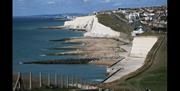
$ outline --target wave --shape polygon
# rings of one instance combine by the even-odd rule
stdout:
[[[95,81],[100,82],[104,80],[105,79],[93,79],[93,81]]]
[[[45,54],[41,54],[40,56],[47,56]]]

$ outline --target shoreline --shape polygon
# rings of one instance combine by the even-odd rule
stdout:
[[[135,37],[132,44],[127,44],[119,43],[119,41],[117,41],[110,39],[92,39],[84,38],[86,39],[68,39],[67,43],[68,42],[85,42],[84,48],[76,50],[76,52],[83,51],[82,56],[77,54],[80,58],[81,59],[72,59],[72,61],[71,61],[63,60],[65,61],[52,60],[48,62],[42,61],[36,62],[32,62],[32,64],[88,64],[103,65],[107,66],[107,72],[109,76],[103,81],[103,84],[110,83],[122,78],[127,75],[135,72],[139,69],[144,66],[145,61],[146,57],[153,46],[158,40],[159,39],[155,36],[141,36],[139,37]],[[116,50],[112,48],[117,48],[118,50],[117,46],[127,51],[121,52],[114,51]],[[142,53],[142,50],[141,48],[144,48],[144,55],[140,55],[137,51],[138,48],[140,48],[139,50],[141,50],[140,53]],[[144,44],[138,42],[140,41],[144,43],[145,42],[149,42]],[[101,52],[103,49],[104,53]],[[89,54],[90,49],[91,51]],[[97,51],[92,51],[94,50],[96,50]]]
[[[73,51],[55,53],[51,54],[47,54],[50,56],[54,56],[73,55],[77,55],[79,59],[53,60],[45,61],[27,62],[24,64],[91,64],[104,65],[108,66],[107,71],[110,75],[114,74],[114,75],[105,80],[104,83],[112,82],[113,81],[119,79],[123,76],[134,71],[142,66],[146,57],[147,54],[150,50],[158,38],[154,37],[143,37],[145,36],[138,37],[134,37],[134,39],[132,44],[132,46],[130,42],[122,43],[123,38],[120,43],[120,41],[114,40],[120,37],[121,33],[113,30],[111,28],[104,25],[98,22],[98,20],[96,16],[87,16],[83,17],[77,17],[75,20],[71,21],[66,21],[64,25],[64,26],[51,27],[47,27],[51,29],[62,28],[64,28],[78,30],[82,30],[87,32],[84,34],[85,38],[83,38],[63,39],[59,41],[64,41],[64,43],[76,43],[83,44],[83,46],[81,49],[80,47]],[[89,38],[91,37],[101,37],[99,38]],[[120,60],[122,57],[126,57],[124,59]],[[57,43],[58,41],[55,40]],[[105,57],[107,58],[102,58]]]
[[[66,43],[78,43],[80,42],[84,45],[74,46],[76,47],[70,46],[72,47],[67,47],[65,48],[66,52],[60,52],[48,54],[46,55],[53,56],[58,56],[71,55],[75,55],[79,58],[75,59],[71,59],[59,60],[40,61],[26,62],[23,64],[82,64],[80,63],[87,64],[92,64],[103,65],[110,66],[122,58],[123,57],[119,56],[119,52],[121,52],[123,53],[127,51],[120,47],[120,45],[126,45],[126,43],[119,41],[115,39],[107,38],[88,38],[84,37],[86,38],[79,38],[65,39],[61,39]],[[58,49],[58,48],[52,48],[50,49],[57,50],[64,49],[62,48]],[[74,48],[74,50],[72,51],[67,48],[73,49],[71,48]],[[58,42],[57,40],[56,42]]]

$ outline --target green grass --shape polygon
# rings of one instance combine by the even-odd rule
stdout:
[[[98,17],[98,21],[102,24],[111,28],[116,31],[121,32],[126,34],[131,35],[131,33],[133,30],[133,28],[125,22],[124,22],[120,20],[114,16],[109,14],[98,14],[97,17]],[[122,18],[125,18],[122,16],[121,14]]]
[[[128,19],[124,17],[126,16],[122,13],[114,13],[118,15],[122,18],[128,21]]]
[[[145,32],[139,35],[140,36],[152,36],[150,35],[154,36],[157,36],[166,35],[167,32],[163,32],[153,31],[145,31]]]

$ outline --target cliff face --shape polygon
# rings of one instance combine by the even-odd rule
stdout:
[[[73,29],[82,29],[86,31],[87,32],[83,35],[86,37],[107,37],[111,38],[114,37],[118,37],[120,36],[120,32],[115,31],[112,29],[108,27],[103,25],[104,24],[99,23],[97,17],[93,15],[94,16],[90,16],[78,17],[71,21],[66,21],[64,24],[65,27]]]

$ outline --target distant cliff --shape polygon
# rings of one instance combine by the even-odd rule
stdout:
[[[120,32],[115,31],[112,29],[98,22],[98,18],[94,15],[90,16],[78,17],[71,21],[66,21],[64,24],[64,26],[72,29],[85,29],[83,30],[88,31],[83,35],[86,37],[109,37],[113,38],[114,37],[118,37],[120,36]]]
[[[90,16],[78,17],[71,21],[66,21],[64,24],[65,27],[72,29],[82,29],[86,31],[87,32],[83,35],[86,37],[102,37],[117,38],[121,37],[125,38],[125,37],[129,36],[132,30],[131,26],[129,25],[125,22],[111,17],[112,16],[104,15],[92,15]]]

